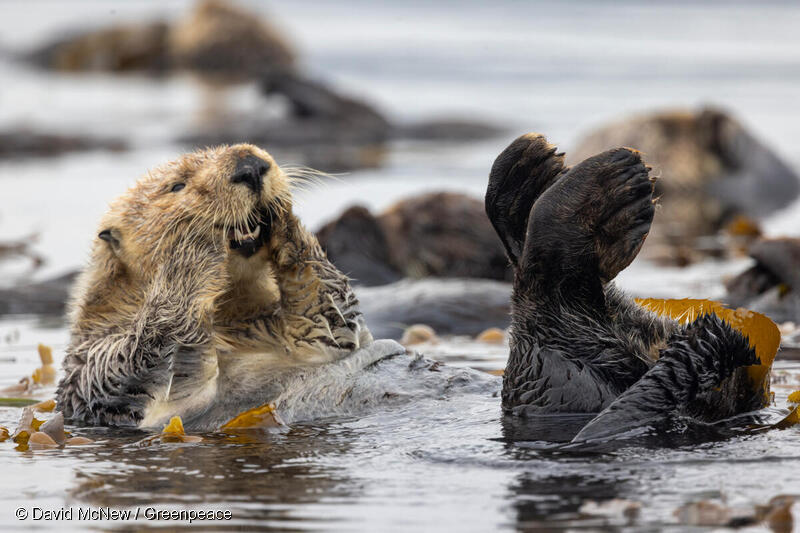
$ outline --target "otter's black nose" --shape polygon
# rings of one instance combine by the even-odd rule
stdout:
[[[245,183],[255,194],[260,194],[263,186],[263,176],[269,169],[270,163],[259,158],[253,155],[247,155],[239,160],[231,179],[231,183]]]

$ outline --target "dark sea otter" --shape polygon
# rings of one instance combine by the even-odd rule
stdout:
[[[601,437],[675,413],[712,421],[763,407],[764,398],[746,387],[746,366],[759,362],[745,338],[715,315],[705,315],[685,326],[645,310],[615,288],[611,280],[635,258],[649,231],[654,212],[653,183],[638,151],[620,148],[598,154],[571,168],[564,168],[564,157],[540,135],[528,134],[517,139],[498,156],[491,171],[486,197],[486,211],[500,237],[514,269],[512,304],[511,351],[504,377],[502,403],[505,413],[523,418],[556,413],[599,413],[578,433],[577,441]]]

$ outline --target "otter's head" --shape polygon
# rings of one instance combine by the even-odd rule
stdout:
[[[267,152],[248,144],[239,144],[190,153],[145,175],[124,195],[115,201],[102,221],[95,249],[95,260],[104,258],[118,263],[118,267],[135,277],[151,271],[179,246],[198,241],[213,242],[228,248],[233,262],[244,264],[261,250],[269,237],[272,220],[291,208],[289,180]]]

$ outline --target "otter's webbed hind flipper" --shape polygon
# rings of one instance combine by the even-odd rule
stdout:
[[[517,274],[526,285],[533,286],[531,282],[562,285],[566,282],[579,285],[608,282],[633,261],[647,236],[654,214],[653,194],[654,184],[638,152],[623,147],[602,153],[585,160],[561,176],[535,203],[528,219],[527,234],[520,264]]]
[[[503,243],[510,261],[516,267],[524,244],[529,213],[536,199],[551,185],[555,182],[564,169],[564,153],[557,153],[557,148],[547,142],[543,135],[530,133],[521,136],[512,142],[494,161],[490,174],[485,200],[486,213]]]
[[[659,421],[670,415],[681,414],[692,407],[692,402],[699,397],[717,387],[738,368],[759,363],[757,357],[745,338],[715,315],[704,315],[687,326],[673,333],[655,365],[639,380],[580,431],[573,441],[580,442],[608,438]]]

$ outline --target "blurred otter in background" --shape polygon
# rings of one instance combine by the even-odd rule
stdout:
[[[331,261],[357,283],[368,285],[378,285],[408,278],[442,277],[510,280],[510,269],[501,244],[497,239],[480,201],[464,194],[448,192],[435,192],[410,197],[398,202],[377,216],[362,206],[355,206],[348,209],[337,219],[325,225],[317,231],[317,237]]]
[[[390,125],[381,113],[368,104],[341,94],[324,84],[309,78],[298,69],[294,47],[269,21],[250,11],[220,0],[202,0],[186,15],[174,21],[133,22],[82,32],[58,39],[22,56],[26,62],[56,71],[83,72],[138,73],[161,75],[189,71],[206,83],[206,107],[190,130],[177,136],[176,142],[186,146],[197,147],[244,141],[278,146],[281,153],[308,165],[324,168],[329,172],[379,166],[383,151],[378,149],[390,135]],[[218,95],[229,84],[257,82],[264,99],[257,107],[242,113],[232,112]],[[267,99],[275,94],[288,102],[285,112]]]
[[[620,146],[628,146],[644,152],[658,177],[655,195],[660,196],[661,208],[657,211],[652,233],[643,251],[645,257],[682,265],[707,256],[723,254],[722,244],[703,238],[715,235],[738,215],[758,220],[788,205],[797,197],[800,187],[797,175],[776,155],[724,111],[712,107],[696,111],[666,111],[637,116],[603,127],[587,135],[570,155],[572,164],[601,151]]]
[[[282,157],[331,172],[381,166],[385,153],[385,143],[391,138],[411,138],[427,140],[470,141],[491,137],[502,132],[501,128],[475,120],[443,117],[414,124],[393,124],[371,104],[344,94],[304,73],[298,66],[296,50],[275,26],[255,12],[218,0],[202,0],[186,15],[174,21],[157,21],[121,24],[101,29],[81,32],[49,42],[21,57],[25,62],[56,71],[81,72],[140,73],[160,75],[189,71],[209,83],[207,109],[198,122],[175,140],[180,144],[196,148],[219,144],[232,144],[244,141],[272,146]],[[238,113],[231,110],[216,95],[226,84],[256,82],[263,99],[256,107]]]
[[[27,60],[46,68],[64,71],[105,71],[116,72],[145,71],[156,73],[174,69],[188,69],[207,74],[217,74],[239,78],[259,75],[268,69],[294,69],[295,55],[293,48],[278,30],[261,18],[232,4],[218,0],[203,0],[195,5],[191,13],[173,24],[163,21],[133,23],[75,34],[50,42],[25,56]]]

